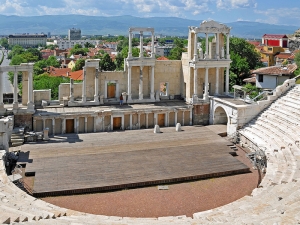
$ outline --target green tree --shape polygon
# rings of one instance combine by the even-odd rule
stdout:
[[[85,48],[93,48],[96,47],[92,44],[88,42],[87,41],[84,45]]]
[[[25,51],[29,53],[30,53],[34,56],[37,56],[39,61],[40,60],[42,59],[42,55],[40,51],[38,49],[34,48],[30,48]]]
[[[230,49],[230,54],[232,62],[230,68],[230,72],[235,74],[237,76],[232,76],[231,78],[230,85],[231,83],[230,88],[234,85],[243,85],[243,79],[250,77],[251,73],[250,71],[257,68],[262,67],[263,65],[260,60],[260,54],[255,51],[255,47],[244,39],[235,37],[231,38],[230,37],[230,41],[229,45]]]
[[[69,78],[63,77],[59,77],[49,76],[47,73],[36,76],[34,76],[33,82],[33,86],[34,90],[49,89],[51,89],[51,98],[54,99],[58,99],[58,88],[61,83],[64,83],[69,82]]]
[[[121,52],[121,54],[123,58],[127,58],[128,56],[128,48],[129,50],[128,46],[127,46],[123,48]],[[135,47],[133,47],[132,50],[132,56],[135,57],[139,57],[139,49]]]
[[[89,50],[86,48],[74,48],[76,47],[72,48],[70,51],[70,54],[68,55],[79,55],[80,54],[84,56],[88,54],[87,53]]]
[[[300,51],[296,53],[295,56],[294,60],[299,70],[300,66]]]
[[[0,45],[6,49],[10,48],[9,47],[8,40],[7,38],[1,38],[0,41]]]
[[[85,64],[85,59],[78,59],[75,63],[75,65],[73,69],[72,68],[73,73],[75,71],[82,70],[82,69]]]
[[[12,49],[9,53],[7,57],[8,59],[12,59],[13,57],[13,56],[21,54],[25,52],[25,51],[22,46],[18,45],[14,45]]]
[[[124,70],[124,59],[121,53],[118,53],[115,59],[116,69],[116,70],[120,70],[118,71],[123,70]]]
[[[4,59],[5,53],[4,55],[4,51],[2,51],[2,56],[0,61],[0,65],[1,65]]]
[[[254,98],[258,95],[259,95],[259,88],[256,87],[256,85],[253,85],[249,83],[245,85],[244,84],[243,89],[246,93],[248,95],[253,99]]]
[[[99,63],[99,65],[101,69],[101,70],[106,71],[113,71],[117,68],[116,67],[115,63],[114,63],[109,55],[109,54],[106,53],[106,55],[105,53]]]

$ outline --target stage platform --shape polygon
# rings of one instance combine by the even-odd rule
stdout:
[[[152,185],[215,177],[250,172],[249,168],[228,153],[232,151],[228,146],[232,144],[205,127],[196,127],[188,126],[183,128],[183,132],[176,132],[174,127],[170,128],[161,128],[162,133],[154,134],[152,129],[114,132],[105,133],[71,134],[52,137],[50,141],[22,145],[19,163],[26,163],[26,174],[31,175],[35,174],[33,192],[35,197],[85,193]]]

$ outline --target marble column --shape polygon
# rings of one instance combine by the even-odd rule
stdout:
[[[217,33],[216,38],[216,59],[219,60],[220,58],[220,33]]]
[[[153,66],[151,66],[151,88],[150,99],[155,100],[155,96],[154,98],[155,95],[154,90],[154,73],[155,67]]]
[[[151,57],[154,58],[155,58],[154,47],[154,31],[152,31],[151,34],[152,35],[151,38]]]
[[[43,131],[46,127],[46,119],[43,118],[42,121],[43,119]]]
[[[61,134],[65,134],[66,132],[66,118],[62,118],[62,130]]]
[[[55,135],[55,118],[52,118],[52,131],[53,129],[52,134]]]
[[[216,70],[216,84],[215,95],[219,95],[219,67],[217,67]]]
[[[18,109],[18,73],[16,70],[14,73],[14,89],[13,104],[13,109]]]
[[[140,123],[141,125],[140,118],[141,114],[139,112],[138,115],[138,128],[139,130],[141,126]]]
[[[148,113],[145,113],[146,117],[145,121],[146,120],[145,122],[146,124],[146,129],[148,129]]]
[[[82,102],[85,103],[86,101],[86,67],[83,67],[83,75],[82,90]]]
[[[230,35],[228,32],[227,37],[226,50],[226,59],[230,59],[229,48],[229,44],[230,40],[229,39]]]
[[[197,45],[197,33],[194,33],[194,56],[193,61],[198,61]]]
[[[166,127],[169,127],[170,121],[169,120],[170,116],[170,112],[167,112],[166,115]]]
[[[191,106],[190,113],[190,123],[189,123],[191,127],[193,125],[193,121],[192,118],[193,120],[192,110],[193,108]]]
[[[198,73],[197,75],[198,71],[198,68],[194,68],[194,96],[197,97],[198,95],[198,79],[197,77]]]
[[[205,59],[209,59],[209,52],[208,49],[209,51],[208,47],[209,49],[209,44],[208,33],[206,33],[206,44],[205,55]]]
[[[28,96],[27,109],[35,110],[34,109],[33,96],[33,80],[32,71],[28,71]]]
[[[226,87],[225,91],[226,89],[225,94],[228,95],[229,95],[229,67],[226,67]]]
[[[129,32],[129,45],[128,54],[128,58],[131,58],[132,56],[132,34],[130,30]]]
[[[74,90],[74,81],[71,77],[70,82],[70,93],[69,100],[70,102],[74,102],[74,94],[73,96]]]
[[[93,116],[93,120],[94,124],[93,131],[94,133],[97,132],[96,126],[97,124],[97,117],[95,116]]]
[[[95,91],[94,98],[94,102],[99,102],[99,69],[96,69],[95,76]]]
[[[74,132],[78,134],[79,132],[79,117],[77,117],[73,120],[75,120],[74,126],[75,126],[74,130],[76,131]]]
[[[85,127],[84,126],[85,131],[84,129],[85,133],[87,133],[88,127],[88,117],[84,117]]]
[[[177,120],[178,114],[177,109],[175,112],[175,116],[174,121],[175,119],[175,126],[177,124]]]
[[[139,100],[143,100],[143,66],[140,66],[140,70],[139,85]]]
[[[1,83],[0,85],[0,112],[4,110],[3,95],[3,91]],[[3,73],[4,72],[0,72],[0,81],[2,79]]]
[[[208,99],[209,94],[208,91],[209,86],[208,79],[208,72],[209,68],[204,68],[206,69],[205,76],[205,88],[203,98],[206,102]]]
[[[139,57],[142,58],[143,58],[143,31],[140,31],[140,52]]]
[[[128,91],[127,96],[128,94],[127,101],[128,102],[132,101],[131,84],[131,71],[132,67],[130,66],[128,66],[128,84],[127,89],[128,87],[127,93]]]
[[[130,125],[128,126],[130,126],[130,130],[132,130],[132,114],[130,114],[130,123],[129,121]]]
[[[184,112],[186,111],[182,111],[182,126],[184,126]]]
[[[33,119],[33,131],[37,131],[36,124],[36,119]]]

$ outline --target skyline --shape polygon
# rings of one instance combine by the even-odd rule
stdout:
[[[286,2],[266,0],[262,1],[254,0],[164,0],[103,0],[99,2],[95,0],[87,0],[83,2],[67,0],[52,0],[51,2],[36,0],[0,0],[0,14],[4,15],[27,16],[58,15],[67,15],[71,14],[95,16],[113,16],[130,15],[140,17],[166,17],[170,16],[194,20],[214,20],[225,23],[239,21],[249,21],[273,24],[290,25],[294,25],[300,23],[299,4],[298,0],[288,0],[288,8],[283,4]]]

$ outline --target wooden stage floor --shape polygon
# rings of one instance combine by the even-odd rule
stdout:
[[[38,197],[68,194],[84,193],[124,188],[167,183],[206,178],[249,172],[249,168],[228,153],[232,150],[228,147],[230,143],[205,127],[183,127],[183,132],[176,132],[174,127],[170,128],[161,128],[162,133],[154,134],[152,129],[114,132],[105,133],[71,134],[52,137],[50,141],[22,145],[19,163],[26,163],[26,174],[35,173],[34,186],[34,195]]]

